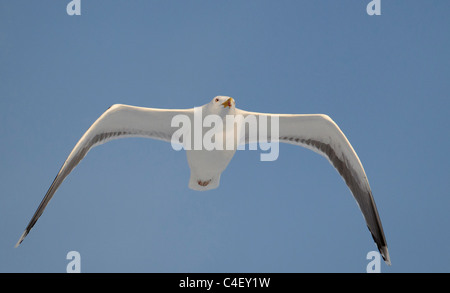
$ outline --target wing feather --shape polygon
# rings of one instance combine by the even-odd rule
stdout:
[[[44,210],[58,188],[64,180],[92,148],[99,145],[115,139],[130,137],[143,137],[157,139],[165,141],[170,141],[173,134],[176,129],[171,127],[172,118],[176,115],[181,114],[191,117],[193,114],[193,109],[172,110],[146,108],[117,104],[112,106],[98,118],[82,137],[73,149],[58,173],[20,238],[15,247],[19,246],[42,214]]]
[[[279,116],[279,132],[278,137],[272,137],[270,130],[266,139],[302,146],[309,149],[325,157],[335,168],[341,176],[351,191],[362,213],[368,228],[380,252],[386,263],[390,265],[390,259],[385,236],[380,218],[378,212],[367,177],[359,158],[347,138],[334,121],[326,115],[318,114],[302,115],[271,114],[251,112],[240,110],[236,113],[244,116],[253,115],[257,117],[266,116],[267,122],[271,124],[271,116]],[[249,133],[242,130],[244,143],[251,143],[256,142],[257,138],[249,136]],[[271,130],[270,125],[266,129]]]

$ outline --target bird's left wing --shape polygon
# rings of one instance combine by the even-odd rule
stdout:
[[[267,140],[278,141],[301,146],[309,149],[325,157],[335,168],[339,173],[351,191],[365,219],[366,223],[379,250],[386,263],[390,265],[390,259],[383,229],[376,205],[374,201],[367,177],[363,167],[356,153],[344,134],[333,120],[326,115],[318,114],[295,115],[281,114],[272,114],[249,112],[242,110],[236,109],[236,115],[242,115],[245,119],[250,115],[256,117],[260,124],[262,116],[267,122]],[[257,137],[243,130],[240,140],[244,143],[252,143],[257,142],[260,137],[260,132]],[[278,135],[273,135],[271,132],[273,120],[268,118],[278,116]]]
[[[22,242],[43,212],[49,202],[60,185],[75,167],[86,155],[91,148],[115,139],[127,137],[141,137],[152,138],[170,142],[172,137],[177,128],[171,127],[172,118],[178,115],[185,115],[192,119],[193,113],[193,109],[186,109],[176,110],[145,108],[117,104],[112,106],[97,119],[81,138],[75,146],[64,163],[44,197],[16,245],[16,247]]]

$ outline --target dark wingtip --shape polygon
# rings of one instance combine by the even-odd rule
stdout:
[[[383,236],[383,240],[381,242],[377,240],[377,238],[368,226],[367,227],[369,230],[374,241],[375,242],[380,253],[383,258],[383,259],[388,266],[392,265],[391,264],[390,258],[387,246]]]
[[[27,230],[25,230],[16,244],[15,247],[16,248],[21,244],[27,235],[28,234]]]
[[[387,246],[382,246],[384,247],[379,248],[381,254],[383,258],[383,259],[388,266],[391,266],[391,263],[389,254]]]

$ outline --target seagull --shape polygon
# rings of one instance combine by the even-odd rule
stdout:
[[[173,143],[174,140],[185,147],[189,167],[191,172],[188,187],[194,190],[204,191],[213,189],[219,186],[221,174],[226,168],[233,157],[239,144],[250,144],[256,142],[260,136],[260,127],[256,136],[244,131],[245,125],[240,119],[231,129],[218,127],[210,136],[223,139],[233,137],[233,142],[227,148],[207,149],[204,145],[200,149],[191,147],[196,138],[205,136],[212,129],[202,128],[200,135],[190,131],[179,131],[175,122],[178,117],[185,117],[185,122],[195,122],[197,113],[201,113],[202,120],[209,115],[223,119],[230,116],[247,118],[254,117],[259,120],[278,117],[278,133],[273,131],[266,135],[266,140],[281,142],[296,145],[307,148],[325,157],[341,176],[349,188],[361,211],[367,226],[379,251],[387,265],[391,265],[387,244],[382,225],[366,174],[357,154],[344,134],[333,120],[329,116],[322,114],[275,114],[251,112],[235,108],[236,103],[233,98],[225,96],[216,96],[208,103],[202,106],[189,109],[163,109],[139,107],[120,104],[112,105],[94,122],[77,143],[62,166],[17,243],[15,247],[19,246],[34,226],[58,188],[64,180],[92,148],[118,138],[135,137],[151,138]]]

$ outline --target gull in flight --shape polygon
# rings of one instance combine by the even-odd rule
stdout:
[[[61,168],[16,245],[19,246],[30,231],[63,181],[92,148],[115,139],[130,137],[143,137],[172,142],[176,134],[177,128],[173,126],[173,120],[178,116],[187,117],[189,123],[195,120],[195,112],[200,110],[203,116],[212,115],[225,119],[225,116],[240,116],[244,118],[252,116],[258,119],[278,117],[278,132],[265,134],[267,140],[287,143],[302,146],[314,151],[327,158],[344,180],[354,197],[362,213],[368,228],[385,262],[390,266],[390,258],[382,225],[374,199],[363,167],[356,153],[344,134],[333,120],[326,115],[318,114],[274,114],[250,112],[235,108],[235,99],[224,96],[217,96],[210,102],[200,107],[188,109],[162,109],[138,107],[119,104],[113,105],[96,120],[76,144]],[[204,146],[200,149],[185,148],[191,173],[189,183],[189,188],[200,191],[213,189],[219,187],[220,177],[235,153],[238,144],[244,144],[254,143],[261,134],[254,135],[243,130],[245,126],[242,120],[236,120],[238,125],[229,129],[217,128],[214,134],[217,139],[222,133],[224,138],[231,133],[231,137],[235,138],[231,148],[206,150]],[[187,146],[189,141],[195,140],[195,133],[191,132],[178,133],[178,142]],[[202,129],[202,136],[208,134],[206,130]]]

